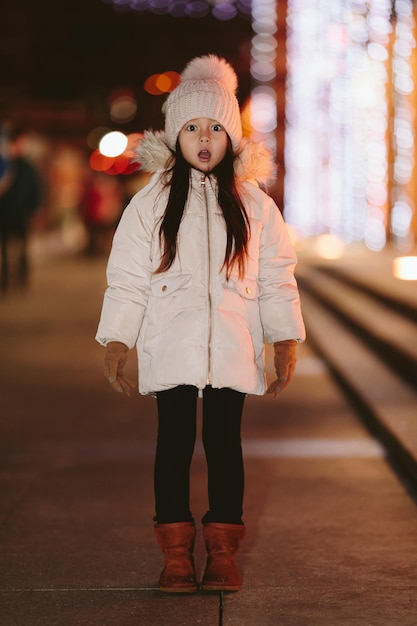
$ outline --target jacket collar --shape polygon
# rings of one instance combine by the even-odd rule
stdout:
[[[276,168],[271,150],[262,142],[255,142],[248,140],[243,140],[241,149],[235,158],[234,166],[236,177],[240,182],[253,181],[263,186],[268,186],[272,184],[276,175]],[[141,167],[144,171],[152,173],[166,169],[169,159],[175,159],[175,153],[172,152],[167,145],[164,131],[154,131],[146,130],[143,136],[135,150],[136,156],[134,160],[139,163]]]

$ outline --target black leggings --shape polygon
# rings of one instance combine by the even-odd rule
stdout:
[[[212,522],[242,524],[242,510],[244,486],[244,472],[241,442],[241,419],[245,394],[226,388],[216,390],[209,386],[203,390],[203,420],[202,435],[208,470],[208,491],[209,509],[203,518],[203,522]],[[196,387],[185,385],[157,393],[158,419],[158,435],[155,461],[154,478],[156,513],[155,521],[162,523],[193,521],[189,499],[190,469],[196,438],[196,420],[198,391]]]

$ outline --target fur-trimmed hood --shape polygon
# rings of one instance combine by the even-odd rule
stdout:
[[[276,168],[271,150],[262,142],[255,142],[247,140],[243,140],[241,150],[235,158],[234,166],[236,176],[241,182],[245,181],[254,180],[259,184],[266,187],[270,186],[274,182],[276,175]],[[147,172],[152,173],[166,169],[168,160],[176,156],[167,145],[164,131],[154,131],[146,130],[143,136],[135,150],[137,156],[134,160],[139,163],[142,169]]]

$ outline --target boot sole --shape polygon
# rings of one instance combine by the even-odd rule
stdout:
[[[197,592],[198,588],[197,586],[192,586],[194,587],[160,587],[160,591],[166,593],[193,593]]]

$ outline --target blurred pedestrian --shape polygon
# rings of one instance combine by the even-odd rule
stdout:
[[[117,177],[101,172],[94,172],[87,183],[82,205],[81,213],[88,233],[88,239],[86,253],[90,255],[95,255],[104,253],[108,253],[111,247],[111,241],[116,227],[121,215],[125,198],[124,188]]]
[[[32,216],[39,209],[42,196],[42,187],[41,180],[36,168],[22,152],[22,143],[23,133],[18,130],[11,130],[5,125],[2,130],[1,147],[0,188],[0,240],[1,256],[0,287],[3,292],[7,290],[14,275],[19,285],[27,286],[29,271],[28,246],[28,233]],[[11,246],[14,242],[18,246],[18,259],[16,269],[11,262]]]
[[[154,478],[156,513],[155,536],[166,558],[159,589],[166,592],[191,592],[197,590],[193,551],[196,529],[189,501],[189,477],[196,435],[197,397],[202,397],[203,423],[202,435],[208,470],[208,510],[201,522],[208,556],[201,587],[208,591],[239,591],[242,579],[233,558],[246,532],[243,520],[244,471],[241,442],[241,417],[246,394],[281,393],[291,381],[295,366],[297,344],[305,335],[294,271],[296,259],[282,216],[272,198],[254,181],[265,183],[275,171],[271,155],[264,145],[243,140],[239,106],[236,98],[237,76],[226,60],[210,55],[192,60],[183,72],[180,84],[167,98],[165,132],[147,132],[138,148],[138,160],[155,173],[148,186],[135,195],[123,214],[113,241],[107,272],[108,284],[96,339],[106,347],[105,374],[113,388],[130,396],[134,385],[123,374],[128,351],[136,345],[139,359],[139,392],[156,396],[159,419]],[[277,379],[266,389],[264,362],[264,342],[274,344]]]

